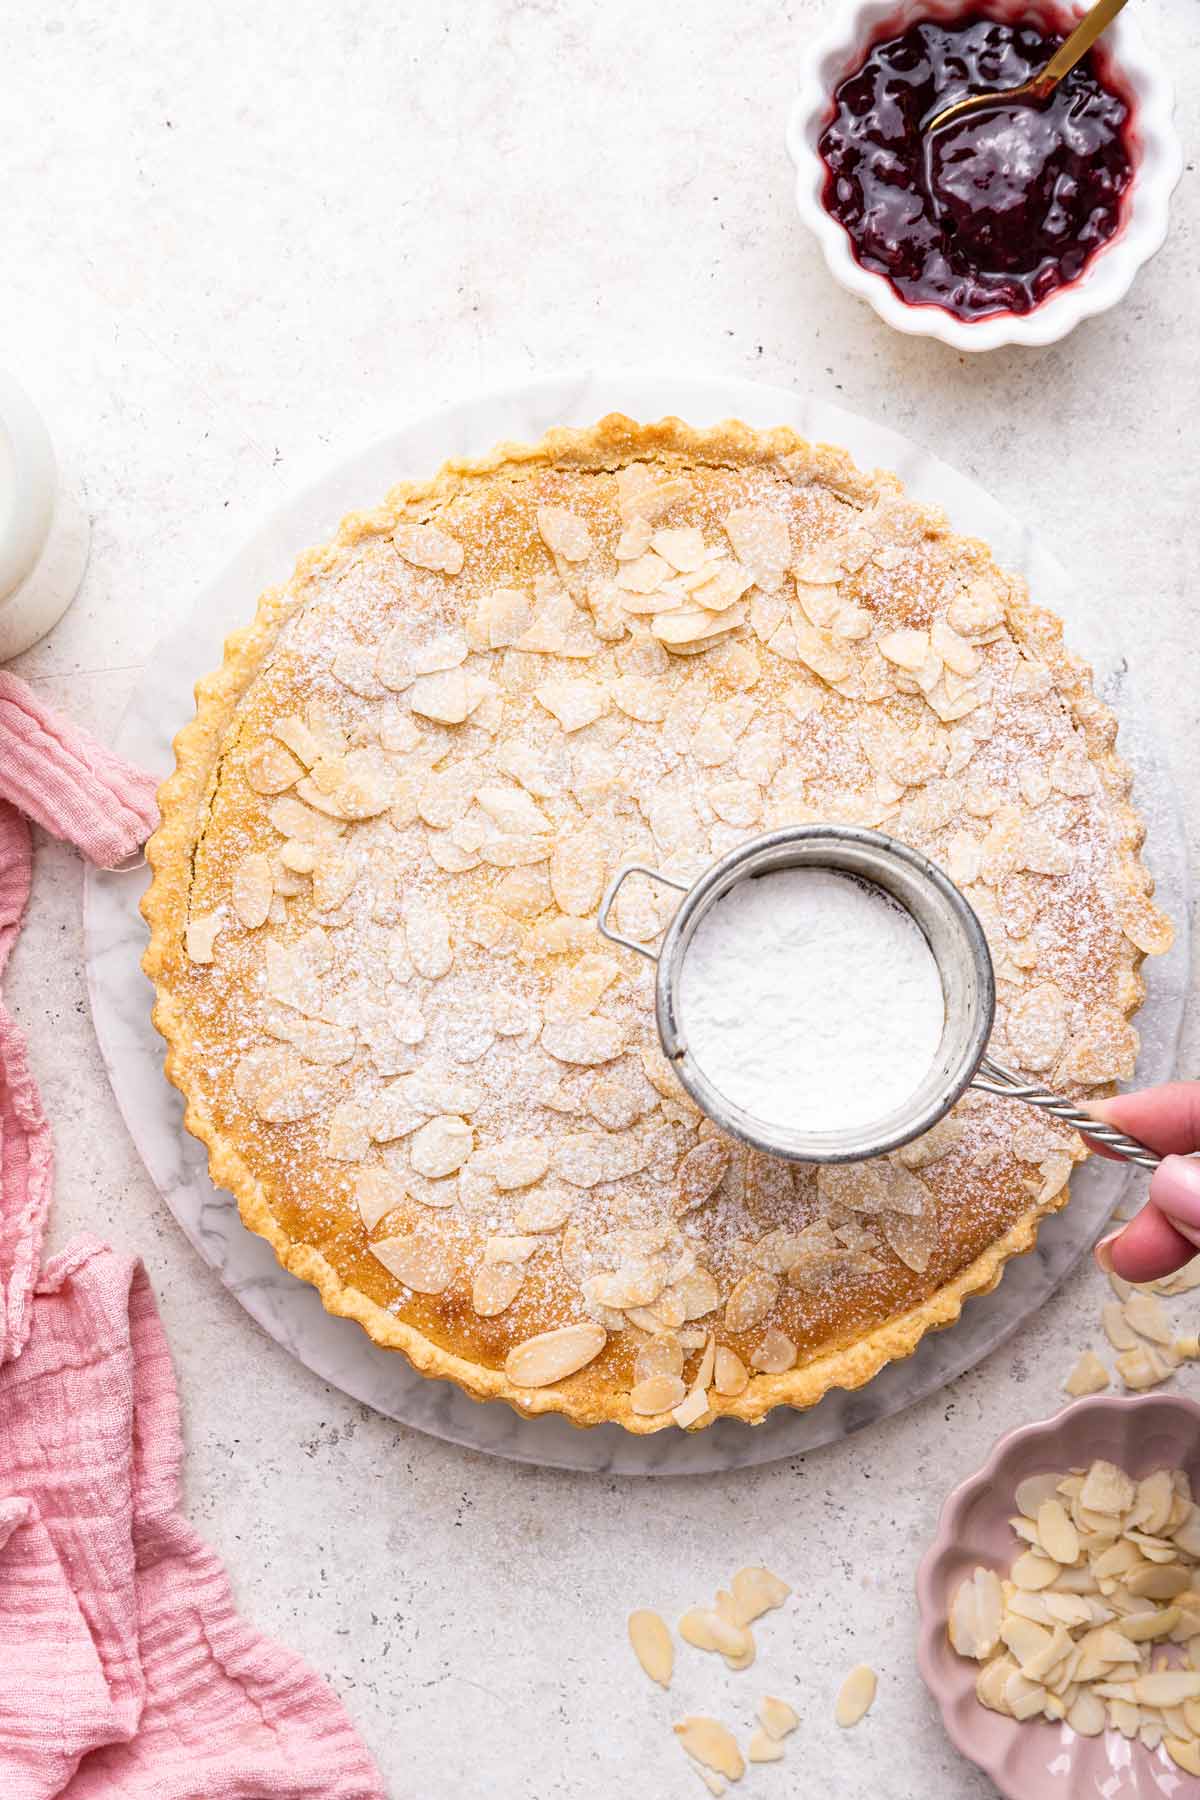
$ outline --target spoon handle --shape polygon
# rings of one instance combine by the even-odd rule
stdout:
[[[1040,96],[1048,94],[1082,58],[1125,5],[1128,0],[1097,0],[1031,84],[1032,90]]]
[[[1037,1084],[1027,1082],[1004,1066],[985,1057],[971,1083],[974,1088],[1007,1098],[1018,1099],[1047,1112],[1104,1146],[1118,1157],[1151,1171],[1160,1164],[1162,1157],[1139,1140],[1092,1116],[1086,1109],[1066,1100]]]

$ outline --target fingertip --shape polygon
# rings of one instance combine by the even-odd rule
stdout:
[[[1153,1203],[1147,1203],[1130,1223],[1119,1231],[1107,1235],[1096,1247],[1097,1260],[1101,1268],[1130,1282],[1138,1284],[1158,1279],[1180,1268],[1196,1254],[1196,1248]]]

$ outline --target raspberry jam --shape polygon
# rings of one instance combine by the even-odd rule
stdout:
[[[1014,87],[1040,71],[1063,40],[1027,24],[1010,25],[972,15],[951,23],[921,22],[874,46],[861,67],[838,86],[819,147],[827,169],[823,205],[847,230],[861,265],[883,275],[907,303],[933,303],[966,320],[1001,312],[1026,314],[1082,272],[1090,259],[1119,229],[1122,197],[1132,180],[1129,104],[1100,81],[1090,53],[1063,79],[1046,102],[976,113],[925,138],[920,126],[933,112],[968,93]]]

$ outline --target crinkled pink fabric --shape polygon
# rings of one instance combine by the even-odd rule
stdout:
[[[6,1800],[248,1800],[384,1800],[378,1774],[336,1697],[303,1662],[238,1619],[222,1565],[179,1512],[180,1434],[176,1390],[166,1342],[142,1265],[88,1238],[68,1248],[37,1275],[53,1172],[50,1133],[16,1024],[0,1004],[0,1798]],[[104,866],[116,865],[134,852],[155,824],[154,782],[48,712],[22,682],[0,670],[0,973],[16,938],[29,894],[33,857],[24,812]]]

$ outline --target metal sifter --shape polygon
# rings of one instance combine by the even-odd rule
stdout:
[[[688,1094],[719,1126],[767,1153],[797,1161],[832,1163],[865,1160],[879,1156],[925,1133],[945,1115],[968,1087],[1019,1100],[1052,1114],[1120,1157],[1152,1171],[1162,1158],[1142,1143],[1097,1120],[1079,1106],[1013,1073],[986,1055],[995,1017],[995,981],[987,939],[978,917],[958,887],[924,855],[882,833],[861,827],[832,824],[798,826],[763,834],[729,852],[689,885],[641,863],[627,863],[616,873],[601,901],[596,921],[602,935],[656,964],[656,1017],[662,1047]],[[790,867],[807,867],[850,876],[883,892],[910,914],[930,947],[941,981],[945,1016],[940,1044],[932,1065],[907,1101],[869,1125],[825,1132],[770,1125],[724,1097],[712,1084],[689,1052],[679,999],[682,969],[699,922],[736,884]],[[656,951],[622,934],[609,921],[622,884],[636,873],[683,895]]]

